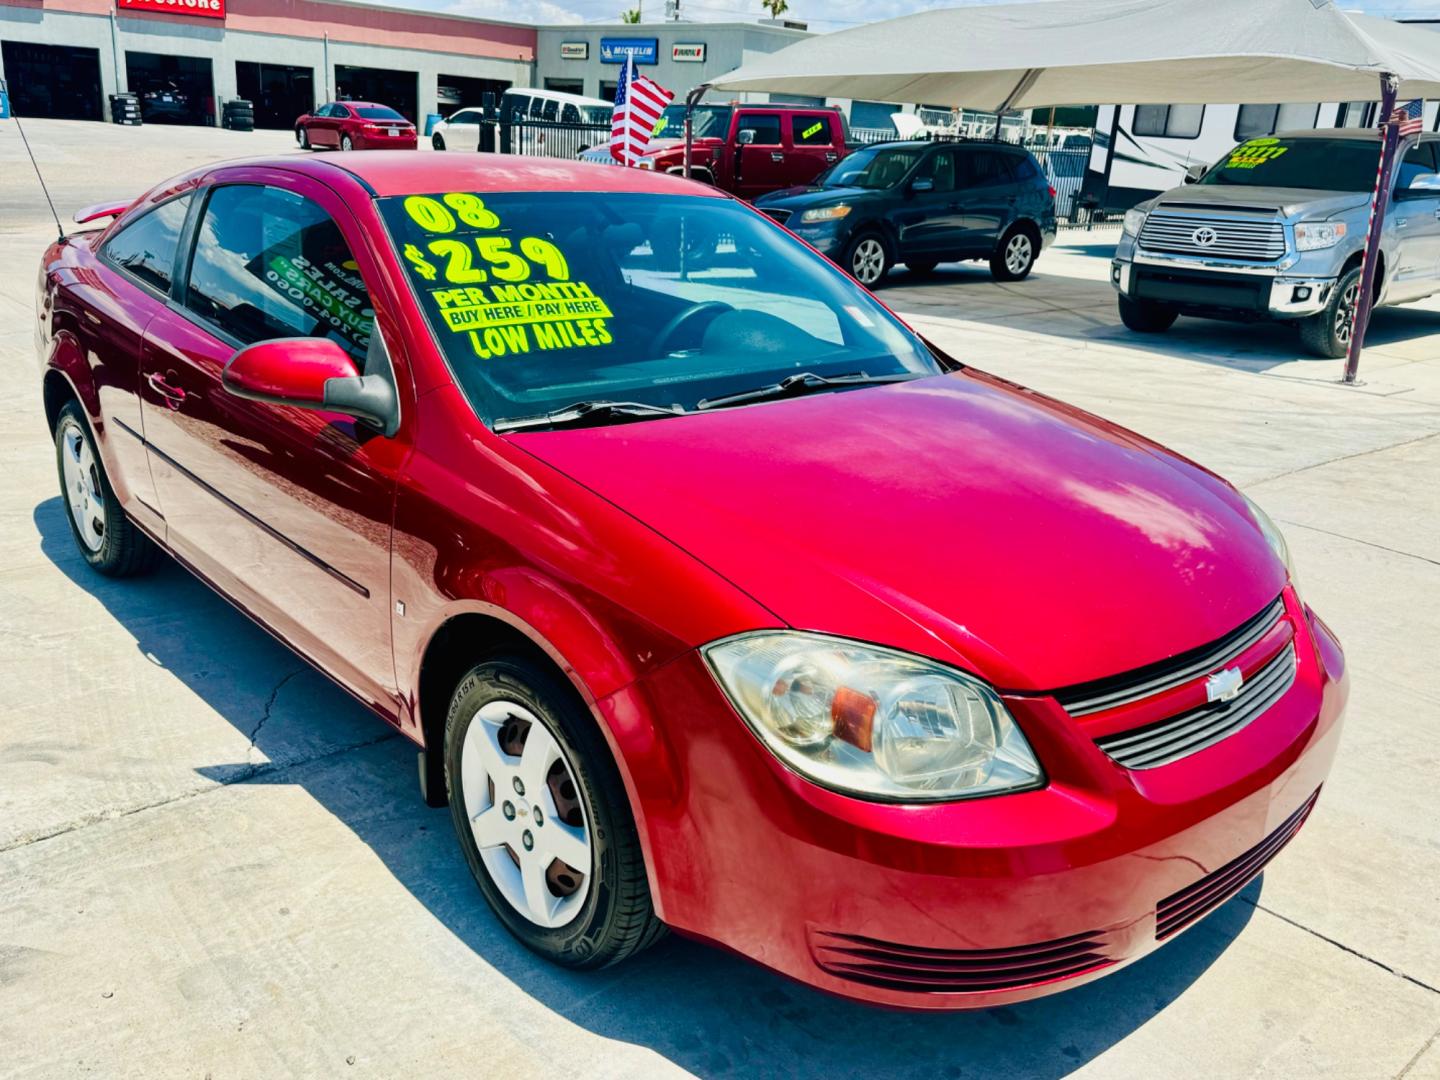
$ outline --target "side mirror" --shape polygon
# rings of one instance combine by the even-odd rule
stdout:
[[[910,190],[915,193],[933,192],[935,186],[933,179],[921,177],[913,180],[910,186]]]
[[[1396,192],[1398,198],[1440,197],[1440,174],[1434,173],[1421,173],[1412,177],[1408,185]]]
[[[737,143],[741,146],[747,146],[752,144],[755,140],[756,132],[752,129],[745,129],[738,132],[737,137]]]
[[[382,430],[389,437],[398,429],[399,406],[393,385],[380,375],[361,375],[355,361],[336,342],[326,338],[287,338],[263,341],[239,350],[227,363],[222,375],[222,386],[237,397],[310,410],[336,412],[352,416]]]
[[[1186,170],[1183,180],[1183,184],[1194,184],[1200,181],[1208,170],[1208,166],[1202,164],[1190,165]]]

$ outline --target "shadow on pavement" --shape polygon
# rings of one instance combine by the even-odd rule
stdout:
[[[609,1039],[644,1046],[700,1076],[1062,1077],[1100,1054],[1166,1008],[1223,953],[1253,915],[1262,882],[1258,881],[1199,926],[1143,961],[1098,982],[1041,1001],[971,1013],[917,1014],[886,1011],[828,997],[714,947],[671,936],[647,953],[617,968],[582,974],[554,968],[522,948],[496,921],[477,890],[452,833],[448,811],[427,809],[419,798],[412,747],[169,559],[148,578],[116,581],[97,575],[77,556],[61,499],[52,497],[33,511],[43,552],[75,585],[94,596],[137,642],[137,660],[165,667],[245,735],[273,764],[240,763],[197,770],[217,782],[299,786],[370,848],[398,882],[485,965],[572,1023]],[[291,686],[307,696],[299,721],[267,722],[280,690]],[[479,967],[468,978],[483,982],[489,972]],[[304,882],[305,866],[295,866],[296,882]]]

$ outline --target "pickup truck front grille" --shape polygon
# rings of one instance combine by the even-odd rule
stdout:
[[[1158,209],[1148,216],[1139,236],[1139,246],[1146,251],[1250,261],[1272,261],[1284,256],[1286,249],[1284,230],[1280,222],[1272,219],[1170,212]]]

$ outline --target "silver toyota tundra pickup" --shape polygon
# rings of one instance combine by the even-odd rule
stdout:
[[[1208,169],[1191,172],[1185,184],[1128,210],[1111,271],[1123,323],[1133,331],[1155,333],[1167,330],[1179,315],[1235,320],[1283,320],[1297,323],[1304,348],[1317,356],[1343,357],[1353,334],[1361,261],[1381,145],[1375,130],[1335,129],[1285,133],[1244,142]],[[1376,305],[1410,303],[1440,290],[1440,137],[1426,133],[1397,164],[1392,199],[1384,222],[1376,288]]]

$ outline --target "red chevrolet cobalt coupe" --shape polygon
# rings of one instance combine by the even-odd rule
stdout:
[[[671,176],[548,160],[380,154],[217,165],[163,183],[98,230],[63,239],[44,255],[38,334],[61,487],[80,552],[101,574],[134,574],[166,551],[418,744],[424,797],[450,809],[466,861],[498,919],[536,953],[574,968],[613,964],[670,928],[723,944],[823,990],[896,1006],[966,1009],[1029,998],[1114,972],[1190,926],[1252,880],[1306,820],[1333,759],[1347,687],[1340,645],[1296,592],[1282,536],[1258,508],[1220,478],[1133,433],[947,358],[811,249],[738,200]]]

